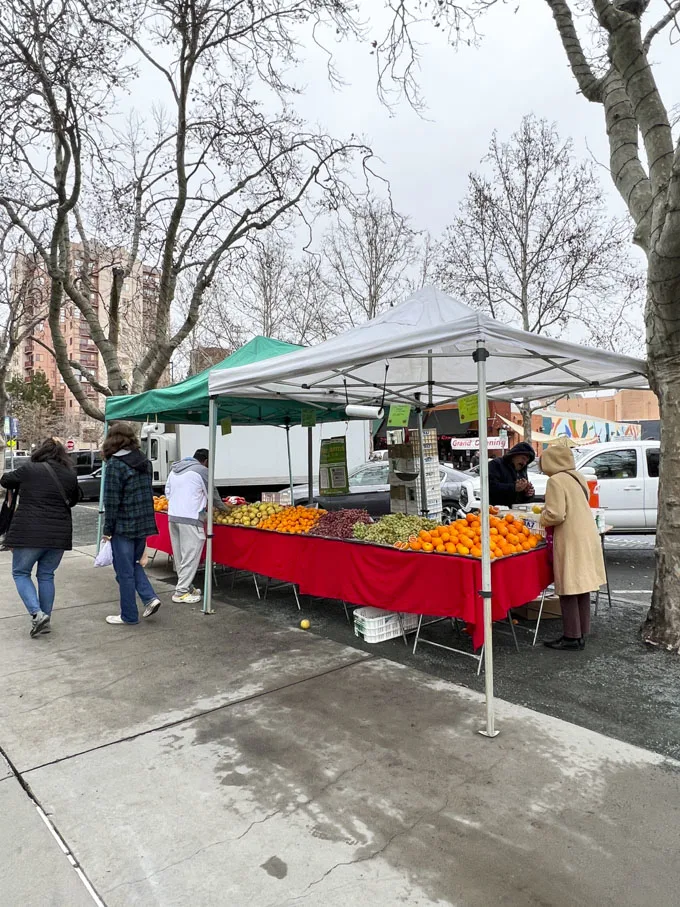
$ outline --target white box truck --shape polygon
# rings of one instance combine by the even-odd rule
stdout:
[[[285,429],[271,426],[233,426],[230,434],[222,436],[218,427],[215,469],[215,484],[222,494],[240,494],[251,500],[257,500],[263,491],[274,491],[289,486],[288,458]],[[152,464],[154,490],[162,490],[172,465],[177,460],[193,455],[197,448],[209,448],[209,435],[207,426],[182,425],[172,426],[159,423],[145,423],[141,430],[142,446]],[[370,454],[370,421],[351,421],[324,424],[313,427],[315,485],[317,482],[321,439],[344,436],[347,444],[347,463],[349,471],[366,462]],[[293,425],[290,429],[291,459],[294,485],[306,484],[308,479],[308,429]]]

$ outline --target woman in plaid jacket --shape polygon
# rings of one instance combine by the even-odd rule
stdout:
[[[139,616],[136,599],[138,593],[144,607],[143,617],[148,618],[157,612],[161,605],[140,562],[145,550],[147,536],[155,535],[157,531],[153,505],[152,472],[151,462],[141,453],[139,442],[132,426],[126,423],[113,423],[103,445],[103,457],[106,462],[104,484],[104,537],[111,540],[114,568],[120,591],[120,614],[106,617],[107,623],[115,625],[139,623]]]

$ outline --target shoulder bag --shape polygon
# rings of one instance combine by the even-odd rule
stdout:
[[[56,471],[49,462],[43,460],[43,464],[47,469],[51,475],[61,494],[64,503],[68,511],[72,509],[62,483]]]

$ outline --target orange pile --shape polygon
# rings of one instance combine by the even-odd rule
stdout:
[[[168,508],[168,499],[163,495],[159,496],[154,496],[153,498],[154,510],[157,512],[167,512]]]
[[[258,528],[276,531],[291,534],[307,534],[326,513],[324,509],[317,509],[300,506],[295,507],[287,507],[261,521],[257,524]]]
[[[407,544],[398,544],[397,547],[418,551],[445,553],[482,558],[481,523],[479,514],[468,513],[465,519],[461,519],[448,526],[439,526],[434,529],[421,531],[418,536],[412,536]],[[490,514],[490,550],[491,560],[531,550],[539,544],[541,537],[532,533],[521,520],[517,520],[512,514],[508,514],[502,519]]]

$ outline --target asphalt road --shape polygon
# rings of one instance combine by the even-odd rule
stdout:
[[[654,553],[655,535],[640,535],[638,536],[611,536],[606,539],[606,558],[612,595],[619,600],[640,603],[647,603],[651,594],[654,574]]]

